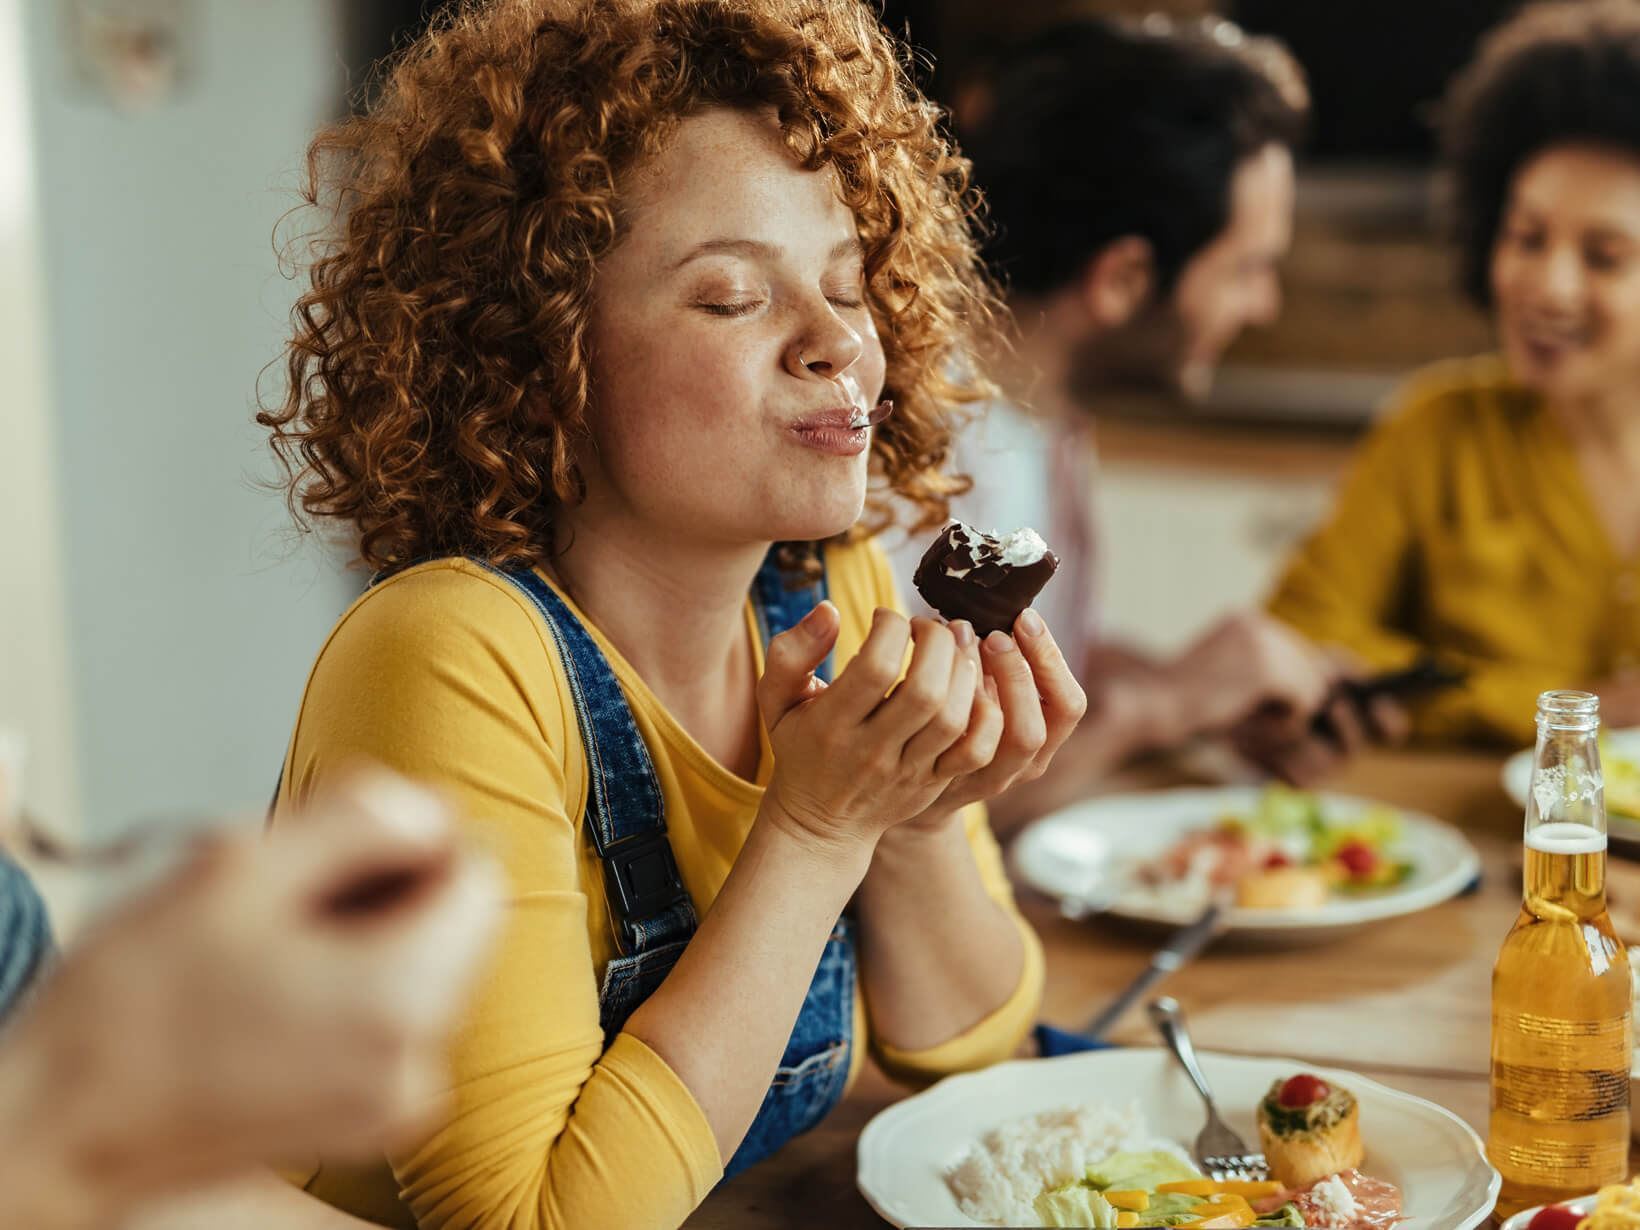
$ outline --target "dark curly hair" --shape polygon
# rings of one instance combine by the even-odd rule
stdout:
[[[392,60],[366,113],[323,130],[309,150],[303,200],[324,218],[307,270],[312,283],[295,305],[282,404],[262,407],[299,524],[331,517],[355,530],[361,561],[383,571],[436,555],[473,554],[498,564],[541,564],[551,554],[553,511],[583,494],[573,458],[595,408],[585,338],[598,261],[622,239],[622,175],[662,149],[680,119],[711,106],[772,110],[798,163],[834,169],[865,249],[868,301],[882,339],[895,415],[874,433],[872,494],[859,533],[890,524],[896,496],[920,513],[915,529],[939,522],[962,483],[943,474],[955,407],[992,393],[972,363],[979,334],[997,319],[995,295],[977,258],[967,166],[941,133],[939,112],[912,86],[895,45],[856,0],[466,0]]]
[[[1633,0],[1573,0],[1531,5],[1488,35],[1472,63],[1456,78],[1442,107],[1443,144],[1450,167],[1462,282],[1466,294],[1483,309],[1491,306],[1490,263],[1515,174],[1535,155],[1556,145],[1586,141],[1640,157],[1640,5]]]
[[[1223,19],[1180,24],[1155,13],[1142,21],[1086,19],[1054,25],[993,56],[980,76],[983,114],[960,132],[995,233],[986,255],[1013,292],[1031,296],[1053,292],[1075,278],[1102,249],[1124,236],[1140,236],[1150,243],[1161,289],[1169,291],[1185,265],[1228,225],[1232,179],[1240,162],[1273,142],[1292,147],[1302,138],[1308,114],[1308,91],[1298,62],[1275,39],[1250,37]]]

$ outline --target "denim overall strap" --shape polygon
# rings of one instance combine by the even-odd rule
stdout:
[[[698,925],[693,905],[682,883],[666,832],[663,802],[652,760],[606,657],[560,597],[531,569],[503,570],[481,565],[516,586],[539,611],[554,641],[571,690],[588,768],[587,826],[604,867],[609,906],[623,954],[635,957],[666,945],[688,940]]]
[[[724,1169],[726,1180],[769,1156],[789,1140],[817,1125],[843,1097],[851,1065],[857,964],[853,921],[840,917],[823,950],[778,1068],[755,1119]],[[764,644],[798,623],[829,594],[824,569],[814,583],[794,589],[788,584],[789,574],[778,565],[778,543],[766,559],[753,584],[754,607]],[[828,683],[833,677],[833,659],[829,656],[814,673]]]
[[[617,680],[598,646],[559,597],[531,571],[497,572],[527,595],[548,625],[570,684],[589,769],[588,826],[605,867],[612,914],[647,893],[653,901],[667,903],[658,915],[646,916],[642,909],[623,919],[623,954],[607,963],[600,992],[600,1022],[607,1040],[617,1034],[633,1011],[658,988],[683,951],[696,926],[694,910],[679,877],[666,834],[663,805],[653,764]],[[730,1177],[772,1153],[792,1137],[815,1126],[842,1098],[851,1064],[857,962],[851,919],[838,920],[820,957],[804,1001],[759,1112],[724,1171]],[[753,607],[764,644],[800,621],[828,594],[824,578],[793,590],[772,549],[752,586]],[[633,850],[639,878],[617,862]],[[815,673],[830,679],[830,659]]]
[[[779,566],[778,557],[781,545],[777,543],[772,547],[754,580],[752,590],[754,611],[765,651],[773,637],[795,626],[829,595],[823,568],[818,579],[807,585],[794,589],[789,584],[790,574]],[[833,655],[829,655],[814,673],[819,678],[829,683],[832,679],[834,666]]]
[[[18,1007],[49,962],[53,949],[52,934],[45,905],[26,873],[13,862],[0,853],[0,1020]]]

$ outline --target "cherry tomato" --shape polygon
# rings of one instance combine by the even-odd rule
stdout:
[[[1309,1106],[1327,1097],[1330,1092],[1330,1086],[1319,1078],[1308,1074],[1299,1074],[1286,1081],[1279,1093],[1277,1102],[1284,1107],[1295,1109]]]
[[[1379,860],[1377,853],[1368,845],[1358,840],[1351,840],[1343,844],[1334,856],[1346,869],[1352,878],[1365,878],[1371,875],[1377,868]]]
[[[1527,1230],[1575,1230],[1585,1217],[1565,1205],[1552,1205],[1544,1208],[1536,1214],[1528,1225]]]

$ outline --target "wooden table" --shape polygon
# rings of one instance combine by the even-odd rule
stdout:
[[[1366,756],[1328,786],[1433,813],[1462,827],[1481,853],[1485,873],[1479,892],[1417,915],[1376,925],[1328,945],[1280,950],[1221,945],[1176,975],[1166,986],[1189,1013],[1194,1036],[1202,1049],[1289,1057],[1355,1070],[1449,1108],[1484,1135],[1486,1127],[1490,968],[1520,904],[1521,814],[1500,790],[1500,758],[1479,754],[1396,752]],[[883,1225],[855,1189],[854,1143],[870,1116],[906,1093],[869,1066],[844,1104],[822,1126],[714,1193],[688,1222],[690,1230],[785,1230],[790,1227],[873,1230]],[[1044,941],[1048,977],[1041,1018],[1063,1028],[1078,1028],[1147,963],[1156,940],[1106,924],[1066,922],[1049,904],[1022,896],[1022,905]],[[1140,1011],[1111,1031],[1114,1041],[1150,1045],[1155,1041]],[[1112,784],[1120,789],[1180,784],[1176,770],[1152,769]]]

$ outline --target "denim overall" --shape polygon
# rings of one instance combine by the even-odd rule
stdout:
[[[607,964],[600,993],[600,1017],[607,1044],[673,967],[698,926],[694,905],[683,886],[667,836],[663,801],[652,761],[614,674],[598,645],[555,592],[532,571],[489,569],[526,595],[547,624],[569,682],[588,766],[587,830],[603,865],[607,898],[621,953]],[[850,1067],[856,964],[851,920],[840,918],[826,945],[780,1063],[751,1128],[724,1170],[726,1179],[768,1156],[790,1139],[816,1125],[841,1098]],[[754,581],[751,597],[763,643],[796,624],[826,596],[825,578],[804,590],[790,590],[772,551]],[[830,680],[830,658],[816,674]]]
[[[4,855],[0,855],[0,1021],[10,1014],[21,1002],[49,961],[53,948],[51,932],[45,906],[26,873]]]

